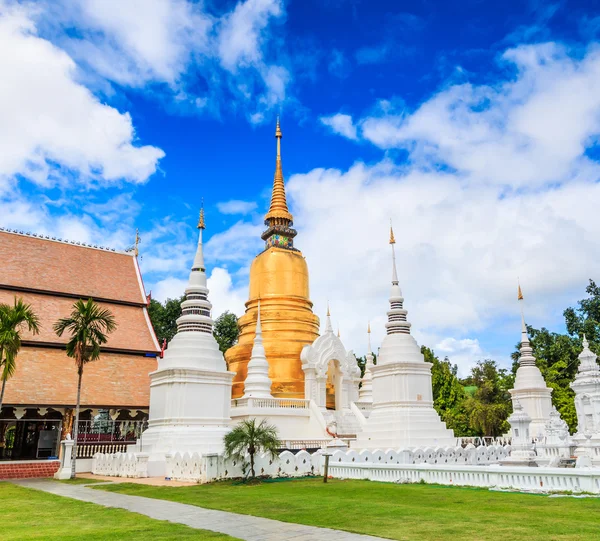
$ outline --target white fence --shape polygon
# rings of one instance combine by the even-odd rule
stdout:
[[[361,463],[352,464],[336,462],[329,465],[329,472],[332,477],[343,479],[367,479],[373,481],[403,483],[416,483],[421,482],[448,485],[467,486],[540,492],[567,491],[578,493],[585,492],[600,494],[600,469],[550,468],[535,468],[493,465],[495,466],[447,466],[423,464],[403,465],[380,465]]]
[[[382,482],[411,483],[424,482],[451,485],[547,492],[558,491],[585,492],[600,494],[600,468],[562,468],[509,466],[498,464],[509,455],[509,446],[491,446],[486,447],[406,449],[399,450],[375,451],[336,450],[331,453],[329,463],[329,476],[342,479],[363,479]],[[250,471],[248,461],[226,461],[221,455],[201,455],[197,453],[176,453],[166,456],[166,477],[173,480],[203,483],[221,479],[246,477]],[[268,454],[260,454],[255,457],[255,472],[258,476],[281,477],[298,477],[323,474],[324,464],[324,451],[311,454],[303,450],[295,454],[289,451],[285,451],[275,458]],[[94,457],[93,474],[126,477],[147,477],[148,454],[140,453],[117,454],[98,454]]]
[[[93,457],[92,468],[92,473],[96,475],[135,478],[143,478],[148,477],[147,468],[148,459],[149,455],[145,453],[118,453],[108,454],[98,453]]]

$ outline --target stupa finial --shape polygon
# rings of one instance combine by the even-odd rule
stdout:
[[[389,244],[391,245],[392,249],[393,268],[392,283],[395,286],[397,286],[399,282],[397,274],[396,262],[395,253],[395,239],[393,231],[392,222],[390,218],[390,237]]]
[[[270,207],[265,217],[264,221],[268,228],[260,237],[266,241],[266,247],[275,247],[293,249],[293,239],[296,235],[296,231],[292,228],[293,224],[293,217],[288,208],[286,198],[284,179],[282,170],[281,153],[281,142],[282,134],[278,116],[277,120],[275,136],[277,140],[277,148],[276,165]]]
[[[589,348],[589,343],[586,337],[586,335],[587,334],[583,333],[583,337],[582,344],[583,348],[585,349]]]
[[[369,320],[367,332],[368,334],[368,350],[367,354],[371,354],[371,331],[370,322]]]
[[[134,253],[136,257],[137,257],[139,253],[139,248],[138,248],[140,241],[141,243],[141,238],[139,234],[139,229],[136,228],[136,233],[134,247]]]
[[[333,329],[332,327],[330,310],[329,301],[327,303],[326,328],[326,332],[332,332],[333,334]]]
[[[203,198],[202,201],[197,228],[200,229],[204,230],[206,228],[205,223],[204,213],[204,209]]]

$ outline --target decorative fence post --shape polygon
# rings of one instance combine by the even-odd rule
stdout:
[[[54,474],[54,478],[61,480],[70,479],[71,477],[71,469],[73,448],[74,444],[74,440],[70,439],[65,440],[61,441],[61,465],[59,470]]]

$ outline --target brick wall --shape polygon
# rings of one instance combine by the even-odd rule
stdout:
[[[7,382],[4,405],[75,405],[77,388],[77,371],[73,359],[69,358],[64,350],[35,347],[23,347],[19,353],[15,375]],[[112,353],[102,353],[99,359],[86,365],[83,372],[81,406],[96,406],[149,407],[150,373],[157,368],[156,358]]]
[[[49,460],[47,461],[37,461],[27,462],[29,461],[0,462],[0,479],[40,478],[47,477],[52,477],[58,470],[61,462],[57,460]]]

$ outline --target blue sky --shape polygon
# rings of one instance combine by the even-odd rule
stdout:
[[[215,313],[228,309],[240,314],[247,297],[248,265],[261,248],[262,217],[267,208],[274,167],[274,120],[281,114],[283,163],[291,209],[299,232],[296,243],[308,260],[315,311],[322,317],[328,299],[346,345],[363,355],[367,321],[372,321],[374,347],[383,337],[390,271],[387,231],[390,217],[395,223],[400,278],[416,339],[458,363],[463,373],[479,358],[492,357],[505,364],[520,333],[515,281],[521,277],[528,323],[562,331],[562,310],[581,298],[588,278],[597,278],[600,223],[596,207],[600,198],[597,142],[600,129],[600,2],[435,2],[253,0],[220,2],[175,0],[0,1],[0,44],[4,50],[0,91],[3,125],[0,129],[0,225],[118,248],[130,246],[138,227],[142,236],[141,263],[147,288],[160,299],[181,294],[193,253],[198,206],[204,197],[208,225],[206,251]]]

